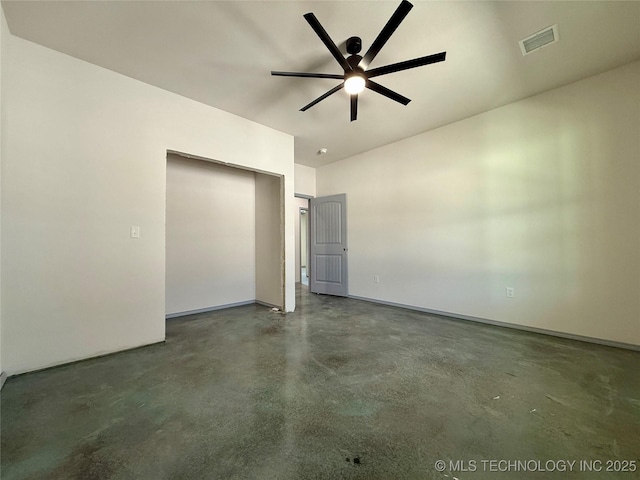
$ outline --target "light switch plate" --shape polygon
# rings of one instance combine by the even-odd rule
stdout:
[[[131,238],[140,238],[140,226],[131,226],[130,231]]]

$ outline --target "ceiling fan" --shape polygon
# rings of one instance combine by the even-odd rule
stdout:
[[[346,48],[349,56],[345,58],[313,13],[308,13],[303,16],[343,69],[344,75],[335,74],[292,72],[272,71],[271,75],[278,76],[333,79],[342,80],[340,84],[301,108],[300,111],[305,111],[343,88],[350,94],[350,117],[352,121],[357,120],[358,94],[367,88],[404,105],[409,103],[410,99],[399,94],[371,80],[374,77],[444,61],[446,56],[446,51],[431,55],[371,69],[367,69],[371,63],[413,7],[409,1],[403,0],[363,57],[359,55],[362,45],[361,39],[357,37],[351,37],[346,41]]]

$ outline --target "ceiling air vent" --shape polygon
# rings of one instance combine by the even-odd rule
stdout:
[[[543,47],[556,42],[559,40],[558,29],[557,23],[554,25],[546,28],[520,41],[519,44],[523,55],[526,55]]]

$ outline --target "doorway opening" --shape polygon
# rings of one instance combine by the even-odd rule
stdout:
[[[310,247],[309,234],[309,212],[308,208],[300,208],[300,276],[302,285],[309,286],[309,251]]]
[[[309,263],[310,255],[310,213],[309,202],[312,197],[301,194],[295,194],[294,202],[295,202],[295,280],[296,284],[300,284],[304,287],[308,287],[309,283],[310,267]]]

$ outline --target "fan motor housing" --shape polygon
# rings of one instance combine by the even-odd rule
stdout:
[[[353,37],[348,38],[346,42],[346,48],[347,52],[351,55],[358,54],[361,50],[362,46],[362,42],[360,37],[353,36]]]

